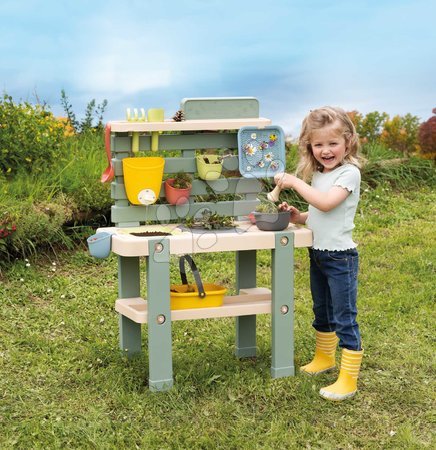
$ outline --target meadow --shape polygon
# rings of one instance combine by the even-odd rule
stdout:
[[[434,448],[435,374],[434,338],[435,308],[435,164],[412,157],[398,161],[398,154],[380,145],[366,146],[365,153],[370,162],[363,173],[362,194],[354,230],[361,257],[359,280],[359,318],[365,351],[358,392],[353,399],[340,403],[328,402],[318,395],[319,388],[336,380],[336,371],[311,378],[297,371],[311,357],[314,346],[307,249],[295,250],[295,377],[270,379],[271,354],[270,315],[258,316],[256,358],[238,359],[234,356],[235,326],[232,318],[174,322],[172,327],[174,388],[166,392],[153,393],[148,390],[147,326],[143,327],[143,353],[129,360],[118,350],[118,318],[113,306],[117,295],[117,261],[115,255],[100,261],[89,256],[84,240],[95,227],[106,222],[110,201],[108,187],[99,185],[99,177],[105,165],[101,136],[94,133],[72,139],[46,172],[34,173],[19,172],[12,178],[0,177],[0,203],[3,220],[18,227],[0,246],[0,449],[43,449],[69,448],[86,449],[310,449],[411,449]],[[219,280],[234,294],[233,253],[197,256],[203,279]],[[270,286],[270,253],[258,251],[258,286]],[[178,282],[176,259],[171,266],[171,281]],[[289,167],[295,164],[295,152],[290,152]],[[302,206],[302,201],[290,195],[289,200]]]
[[[84,248],[15,262],[2,276],[0,287],[1,316],[0,419],[0,448],[202,448],[249,449],[321,448],[325,449],[376,448],[411,449],[434,448],[434,368],[434,286],[434,215],[435,195],[428,187],[402,192],[379,189],[366,193],[357,222],[357,238],[360,244],[361,259],[359,313],[365,351],[358,393],[354,399],[338,404],[319,398],[318,389],[335,380],[335,372],[312,378],[304,375],[274,380],[270,378],[270,316],[258,316],[258,355],[256,359],[239,360],[233,356],[235,333],[233,319],[175,322],[173,326],[174,388],[168,392],[151,393],[148,388],[147,334],[143,333],[144,353],[130,361],[118,351],[118,319],[114,309],[117,286],[117,270],[115,257],[101,261],[91,258]],[[297,368],[310,358],[314,343],[306,250],[296,251],[295,346]],[[222,280],[231,291],[234,281],[230,254],[223,253],[212,260],[203,255],[198,258],[205,277]],[[269,285],[269,253],[260,252],[258,264],[259,285]]]

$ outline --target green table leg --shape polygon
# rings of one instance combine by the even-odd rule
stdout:
[[[118,256],[118,292],[119,298],[140,297],[140,278],[139,257],[128,257]],[[120,314],[119,317],[119,345],[121,350],[129,357],[141,352],[141,325]]]
[[[294,249],[294,237],[293,233],[287,232],[276,233],[275,249],[272,250],[272,356],[271,377],[276,378],[294,375],[295,371],[294,366],[294,341],[293,337],[294,313],[294,275],[293,271]]]
[[[149,361],[149,389],[155,391],[163,391],[171,388],[173,384],[172,358],[171,322],[170,299],[170,272],[169,265],[170,259],[168,239],[159,239],[149,241],[149,256],[146,258],[147,262],[147,290],[148,312],[148,339]]]
[[[245,316],[236,317],[236,346],[235,355],[240,358],[256,356],[256,315],[251,315]],[[256,250],[251,250],[247,251],[240,251],[236,252],[236,280],[237,284],[236,288],[238,293],[240,289],[256,287]]]

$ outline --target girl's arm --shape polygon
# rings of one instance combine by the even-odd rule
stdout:
[[[348,190],[339,186],[334,186],[327,192],[321,192],[311,186],[302,180],[293,175],[288,174],[278,174],[274,177],[276,184],[283,189],[287,188],[291,188],[298,192],[307,202],[316,208],[324,212],[327,212],[333,209],[345,200],[350,193]]]

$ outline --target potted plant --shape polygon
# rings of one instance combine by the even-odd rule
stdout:
[[[253,214],[256,225],[260,230],[267,231],[280,231],[286,229],[289,225],[290,220],[291,216],[291,212],[282,210],[274,203],[270,201],[266,200],[261,200],[261,202],[256,208]]]
[[[192,187],[192,177],[188,174],[180,170],[174,177],[168,178],[165,182],[165,192],[166,198],[169,204],[176,205],[181,205],[187,203],[189,199],[191,193]]]
[[[208,155],[197,155],[196,158],[197,167],[199,178],[209,181],[210,180],[215,180],[219,178],[222,172],[222,166],[223,156],[207,154]]]

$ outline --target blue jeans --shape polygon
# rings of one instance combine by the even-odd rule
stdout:
[[[339,339],[339,347],[357,351],[361,350],[361,339],[358,325],[356,321],[357,311],[357,285],[358,263],[358,253],[356,249],[351,249],[343,251],[330,251],[309,249],[310,263],[310,281],[314,315],[313,327],[319,332],[328,332],[335,331]]]

